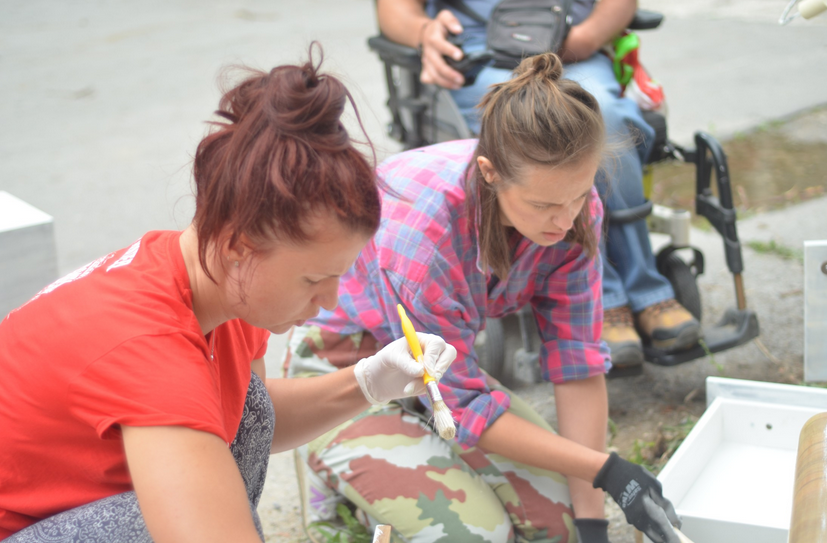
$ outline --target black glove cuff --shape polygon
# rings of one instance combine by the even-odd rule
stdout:
[[[621,460],[619,456],[616,452],[612,452],[607,460],[599,471],[593,482],[593,487],[607,490],[606,485],[606,478],[608,473],[615,464]]]
[[[608,534],[608,529],[609,521],[605,519],[589,518],[576,518],[574,523],[578,533],[579,539],[582,543],[609,543]]]

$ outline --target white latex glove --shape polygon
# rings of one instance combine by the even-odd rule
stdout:
[[[424,367],[413,358],[405,337],[396,340],[372,356],[362,359],[356,364],[354,373],[363,393],[371,404],[385,404],[394,399],[425,394],[423,378],[425,368],[438,382],[456,356],[458,351],[440,337],[431,334],[417,333],[423,352]]]

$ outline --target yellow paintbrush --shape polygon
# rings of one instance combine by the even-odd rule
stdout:
[[[435,425],[438,433],[444,439],[453,439],[456,433],[455,424],[449,409],[443,400],[439,391],[436,380],[426,370],[423,377],[426,388],[427,394],[431,402],[434,414]],[[412,323],[408,317],[402,305],[398,304],[397,306],[402,325],[402,329],[411,350],[413,356],[419,363],[423,363],[423,355],[421,347]]]

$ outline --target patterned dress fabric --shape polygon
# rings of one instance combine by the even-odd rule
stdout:
[[[61,513],[36,523],[5,539],[3,543],[149,543],[153,541],[147,529],[134,490],[105,498]],[[263,382],[256,374],[252,374],[239,430],[231,446],[231,451],[241,472],[247,492],[251,511],[260,538],[264,542],[264,536],[256,509],[264,486],[275,424],[275,412]]]
[[[442,440],[433,429],[431,417],[418,403],[403,401],[372,408],[299,449],[300,460],[297,464],[304,517],[309,534],[319,543],[330,539],[314,533],[313,522],[342,527],[335,508],[340,504],[352,504],[365,513],[370,524],[389,524],[393,526],[392,543],[513,543],[518,542],[575,543],[577,539],[566,478],[558,473],[529,466],[475,447],[464,449],[457,443]],[[373,354],[380,346],[367,331],[346,336],[322,330],[315,326],[304,326],[292,330],[287,359],[292,367],[331,369],[330,360],[345,363]],[[529,405],[488,376],[488,387],[512,397],[508,411],[549,431],[554,431]],[[309,370],[293,377],[309,376],[318,373]]]

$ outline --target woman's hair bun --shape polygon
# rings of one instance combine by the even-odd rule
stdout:
[[[297,137],[305,141],[316,140],[323,146],[342,148],[350,143],[341,118],[350,95],[340,80],[320,72],[323,56],[320,48],[315,41],[310,47],[308,61],[301,65],[284,65],[273,68],[269,73],[255,70],[243,69],[247,76],[245,80],[224,94],[216,114],[238,125],[254,125],[262,123],[284,136]],[[318,50],[318,63],[314,59],[314,48]]]
[[[194,219],[199,239],[199,261],[210,279],[209,246],[227,236],[231,247],[247,236],[255,248],[264,247],[275,240],[302,243],[318,235],[307,221],[318,211],[337,220],[349,231],[373,236],[381,218],[381,202],[373,165],[351,140],[341,118],[347,104],[351,106],[364,138],[363,142],[375,158],[375,153],[366,134],[352,96],[338,78],[321,71],[322,49],[315,41],[310,47],[307,63],[277,66],[268,72],[246,69],[242,72],[245,77],[223,93],[217,114],[230,122],[216,121],[198,146],[193,163],[193,173],[196,189],[196,209]]]
[[[554,53],[549,52],[536,55],[523,59],[516,69],[514,70],[515,76],[529,75],[552,81],[557,81],[562,77],[563,71],[563,63],[559,56]]]

